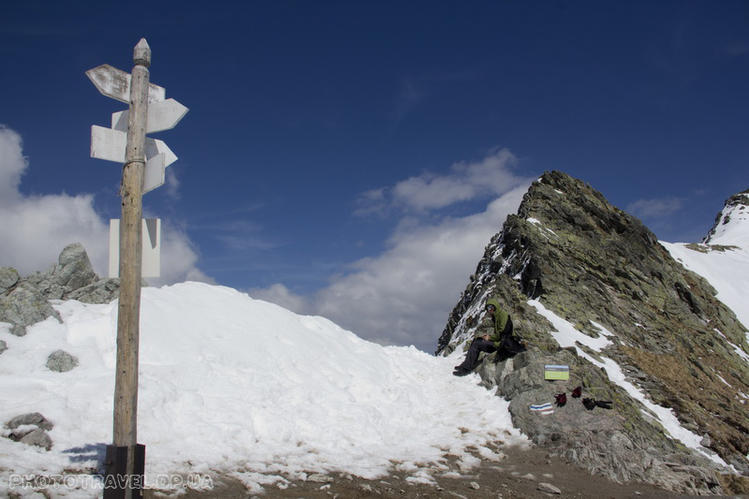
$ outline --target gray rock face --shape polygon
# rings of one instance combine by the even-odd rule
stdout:
[[[0,294],[4,293],[11,288],[18,282],[20,278],[18,272],[14,268],[8,267],[0,267]]]
[[[88,285],[81,288],[75,289],[65,295],[65,299],[71,299],[86,303],[98,304],[109,303],[119,296],[120,279],[115,278],[113,279],[100,279]]]
[[[55,317],[61,322],[60,316],[52,307],[42,293],[36,288],[25,282],[22,281],[11,290],[0,296],[0,321],[7,322],[19,327],[12,328],[11,332],[19,336],[25,335],[25,328],[49,317]]]
[[[75,243],[66,247],[59,256],[58,263],[45,273],[36,272],[25,278],[20,278],[15,270],[9,267],[0,267],[0,321],[11,323],[11,333],[17,336],[25,336],[27,327],[53,316],[60,322],[61,318],[48,301],[56,299],[66,300],[73,299],[87,303],[108,303],[119,297],[119,279],[99,279],[94,272],[89,259],[82,245]]]
[[[36,273],[26,278],[48,299],[75,299],[88,303],[108,303],[117,297],[119,292],[119,280],[99,279],[94,272],[86,251],[80,243],[74,243],[64,248],[58,259],[58,263],[48,273]]]
[[[46,365],[50,370],[57,372],[66,372],[71,370],[78,366],[78,359],[69,353],[62,350],[57,350],[49,355]]]
[[[7,344],[5,341],[1,340],[0,341],[0,354],[2,354],[6,349],[7,351]]]
[[[633,402],[624,390],[610,382],[603,371],[580,357],[571,349],[563,349],[548,355],[536,350],[522,352],[513,358],[497,363],[489,361],[483,363],[480,372],[485,386],[496,386],[509,402],[513,423],[536,444],[613,480],[650,482],[670,489],[697,494],[708,491],[714,493],[719,491],[719,482],[707,459],[687,452],[672,440],[665,437],[661,428],[649,418],[644,417],[640,406]],[[562,364],[570,367],[570,380],[544,381],[544,366],[550,364]],[[600,407],[588,409],[582,401],[586,398],[611,402],[611,410]],[[553,413],[547,414],[530,408],[550,403]],[[556,404],[555,394],[566,394],[566,404]],[[582,388],[582,397],[573,398],[571,393],[578,386]]]
[[[495,294],[510,312],[515,327],[530,349],[507,362],[496,362],[496,355],[486,356],[479,370],[485,385],[499,387],[499,394],[509,400],[513,423],[540,445],[553,449],[591,470],[622,481],[634,477],[679,491],[700,494],[718,490],[716,477],[702,458],[673,442],[653,419],[642,415],[643,405],[613,383],[590,361],[560,347],[550,334],[554,327],[527,302],[531,297],[593,339],[601,334],[593,321],[613,332],[612,344],[598,353],[578,344],[592,358],[608,357],[618,363],[629,380],[657,404],[672,408],[683,426],[700,435],[707,434],[705,442],[727,462],[739,462],[738,470],[749,472],[746,456],[749,451],[749,412],[738,392],[749,393],[749,367],[720,334],[749,353],[744,327],[727,307],[714,298],[715,291],[705,280],[676,263],[643,223],[610,205],[602,195],[585,184],[560,172],[549,172],[530,187],[516,215],[509,215],[501,232],[493,237],[453,312],[438,343],[438,354],[465,347],[473,336],[485,301]],[[543,380],[543,363],[568,364],[576,382],[561,386]],[[614,410],[598,408],[588,411],[569,393],[576,385],[600,400],[613,400]],[[530,413],[528,405],[554,401],[552,392],[567,392],[568,402],[548,417]]]

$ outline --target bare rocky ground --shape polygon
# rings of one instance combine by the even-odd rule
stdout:
[[[406,480],[407,475],[397,472],[376,480],[366,480],[346,475],[311,475],[309,481],[295,481],[277,486],[264,486],[264,492],[260,494],[248,491],[239,481],[230,477],[222,477],[215,480],[213,491],[189,491],[179,499],[250,498],[254,497],[327,499],[332,498],[463,498],[467,499],[480,498],[525,499],[557,497],[589,499],[614,498],[669,498],[698,497],[672,493],[649,484],[633,483],[616,483],[552,456],[540,448],[523,449],[515,448],[505,448],[506,458],[499,462],[484,460],[478,468],[461,472],[456,466],[447,475],[436,479],[437,485],[415,484]],[[738,494],[744,486],[743,495],[730,495],[718,497],[749,497],[749,479],[736,478],[731,492]],[[146,491],[144,496],[149,499],[169,497],[157,491]]]

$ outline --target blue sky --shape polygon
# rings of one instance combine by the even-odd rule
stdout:
[[[695,241],[705,235],[726,197],[749,187],[749,3],[742,1],[563,2],[137,2],[133,3],[17,1],[4,4],[0,24],[0,52],[5,66],[0,75],[1,172],[7,223],[23,235],[0,246],[0,263],[28,271],[46,268],[73,235],[85,242],[99,273],[105,273],[106,241],[98,242],[107,219],[119,217],[119,166],[88,157],[91,124],[108,126],[110,114],[125,106],[98,93],[83,72],[104,62],[130,72],[133,46],[144,36],[154,52],[150,79],[191,110],[175,129],[156,134],[180,157],[168,170],[168,184],[144,197],[145,212],[165,220],[165,283],[190,278],[230,285],[304,313],[320,313],[367,338],[431,350],[490,235],[499,230],[507,212],[513,212],[529,180],[546,170],[558,169],[592,184],[614,204],[637,215],[664,241]],[[144,19],[133,19],[140,6]]]

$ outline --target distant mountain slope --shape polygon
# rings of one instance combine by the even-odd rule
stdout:
[[[744,191],[728,199],[723,210],[718,214],[714,225],[701,244],[685,243],[662,243],[674,258],[690,270],[705,278],[717,291],[716,297],[732,309],[744,326],[749,327],[749,191]]]
[[[438,342],[438,354],[464,347],[472,336],[486,298],[498,294],[512,314],[516,327],[529,344],[529,351],[507,362],[493,363],[493,356],[487,357],[480,371],[486,385],[498,385],[501,394],[510,398],[514,424],[540,444],[557,450],[583,465],[621,480],[635,477],[683,491],[697,492],[711,490],[710,478],[686,467],[694,455],[701,455],[745,473],[749,472],[749,409],[749,371],[746,329],[726,303],[746,314],[749,295],[721,301],[707,280],[679,264],[639,220],[610,205],[597,190],[560,172],[548,172],[531,185],[516,215],[509,215],[500,233],[492,238]],[[580,403],[556,411],[550,419],[528,418],[528,405],[533,400],[549,400],[555,391],[571,390],[575,382],[597,398],[615,399],[614,412],[578,410]],[[543,363],[570,364],[572,379],[567,383],[539,382],[532,370],[543,369]],[[747,266],[731,266],[736,275],[722,278],[720,286],[746,282]],[[711,237],[734,240],[743,233],[734,226],[722,224]],[[676,460],[689,478],[672,476],[676,468],[666,463]],[[737,219],[747,211],[734,204],[729,218]],[[738,250],[724,253],[739,262],[746,254]],[[746,293],[742,283],[729,293]],[[611,445],[620,438],[622,445]]]

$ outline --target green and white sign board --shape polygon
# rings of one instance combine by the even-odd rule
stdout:
[[[569,380],[569,365],[545,365],[544,374],[544,380]]]

